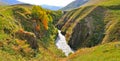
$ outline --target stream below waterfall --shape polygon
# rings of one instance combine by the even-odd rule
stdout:
[[[64,35],[62,35],[60,30],[58,30],[58,36],[56,40],[56,47],[57,45],[58,49],[61,49],[65,54],[67,57],[70,53],[74,53],[74,52],[67,43]]]

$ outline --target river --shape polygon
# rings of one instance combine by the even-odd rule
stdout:
[[[57,45],[58,49],[61,49],[65,54],[67,57],[70,53],[74,53],[74,52],[67,43],[64,35],[62,35],[60,30],[58,30],[58,36],[56,40],[56,47]]]

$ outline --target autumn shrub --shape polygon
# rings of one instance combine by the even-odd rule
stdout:
[[[34,6],[32,9],[32,15],[31,15],[33,20],[36,20],[36,22],[39,22],[37,25],[40,23],[42,23],[42,24],[47,31],[48,29],[48,24],[49,18],[47,12],[45,10],[38,6]]]
[[[20,40],[16,39],[15,42],[15,43],[16,44],[12,45],[12,49],[15,50],[15,51],[18,55],[19,53],[23,56],[29,57],[33,57],[34,53],[34,51],[33,50],[27,42],[26,40]]]

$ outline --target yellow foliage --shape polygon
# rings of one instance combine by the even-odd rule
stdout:
[[[12,48],[12,49],[16,51],[16,52],[22,52],[26,54],[29,54],[33,52],[31,48],[29,47],[30,45],[26,43],[26,40],[16,40],[17,45],[13,45]],[[21,50],[22,50],[23,51],[21,51]]]
[[[32,51],[31,48],[26,48],[22,50],[26,53],[28,53]]]
[[[27,41],[21,40],[16,40],[17,44],[21,46],[25,45],[25,42]]]
[[[28,48],[29,46],[30,45],[26,44],[20,47],[24,48]]]
[[[38,6],[34,6],[32,10],[32,17],[35,21],[36,19],[36,22],[38,22],[42,23],[45,29],[48,30],[48,22],[49,18],[46,10],[45,10]],[[37,28],[35,29],[39,31],[40,30],[40,26],[38,24],[36,27]]]

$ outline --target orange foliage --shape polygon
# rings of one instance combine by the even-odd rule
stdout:
[[[38,25],[34,28],[38,31],[40,30],[40,25]]]
[[[22,50],[26,53],[32,52],[30,51],[33,49],[30,48],[25,48]]]
[[[22,29],[20,29],[19,32],[22,33],[25,31]]]
[[[32,17],[35,21],[36,18],[36,22],[42,22],[43,25],[46,30],[48,30],[48,19],[49,19],[48,15],[49,11],[48,12],[40,7],[38,6],[34,6],[32,9]],[[40,26],[38,24],[36,27],[36,30],[40,31],[38,30],[40,30]],[[33,20],[33,22],[34,22],[34,21]]]
[[[70,34],[68,33],[67,32],[65,37],[68,38],[70,37]]]
[[[17,46],[12,46],[12,49],[16,51],[20,51],[21,47]]]
[[[44,27],[45,27],[46,30],[48,30],[48,21],[47,20],[43,20],[42,22]]]

